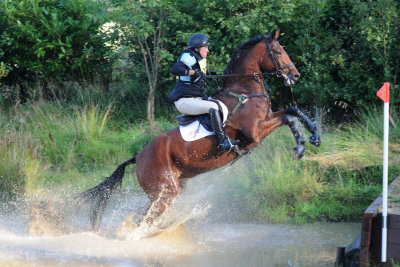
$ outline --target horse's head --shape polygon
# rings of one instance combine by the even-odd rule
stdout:
[[[266,71],[270,72],[274,72],[279,77],[283,77],[286,85],[295,84],[300,77],[300,74],[284,49],[277,40],[280,34],[280,30],[275,30],[267,36],[266,43],[267,51],[263,61],[261,62],[262,68]]]

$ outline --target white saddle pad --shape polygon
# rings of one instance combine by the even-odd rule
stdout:
[[[214,135],[216,133],[213,131],[209,131],[204,128],[197,119],[196,121],[192,122],[192,123],[185,126],[180,126],[180,131],[182,138],[186,141],[194,141],[210,135]],[[228,114],[228,110],[225,104],[220,101],[217,100],[222,108],[223,116],[223,122],[225,122],[227,118]]]

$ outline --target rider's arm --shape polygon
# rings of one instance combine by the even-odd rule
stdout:
[[[174,75],[181,76],[190,76],[194,74],[195,72],[194,70],[190,70],[186,64],[181,61],[179,61],[175,63],[171,69],[171,73]]]

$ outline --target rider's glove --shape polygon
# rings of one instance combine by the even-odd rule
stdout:
[[[204,74],[200,69],[196,69],[194,74],[193,75],[193,80],[195,80],[200,77],[203,76],[204,76]]]

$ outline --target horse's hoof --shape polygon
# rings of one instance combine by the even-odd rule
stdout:
[[[305,150],[305,146],[301,145],[299,145],[295,147],[294,146],[294,150],[295,156],[297,160],[301,159],[304,155]]]
[[[319,135],[314,134],[309,138],[309,142],[313,145],[317,147],[319,147],[321,143],[321,139]]]

